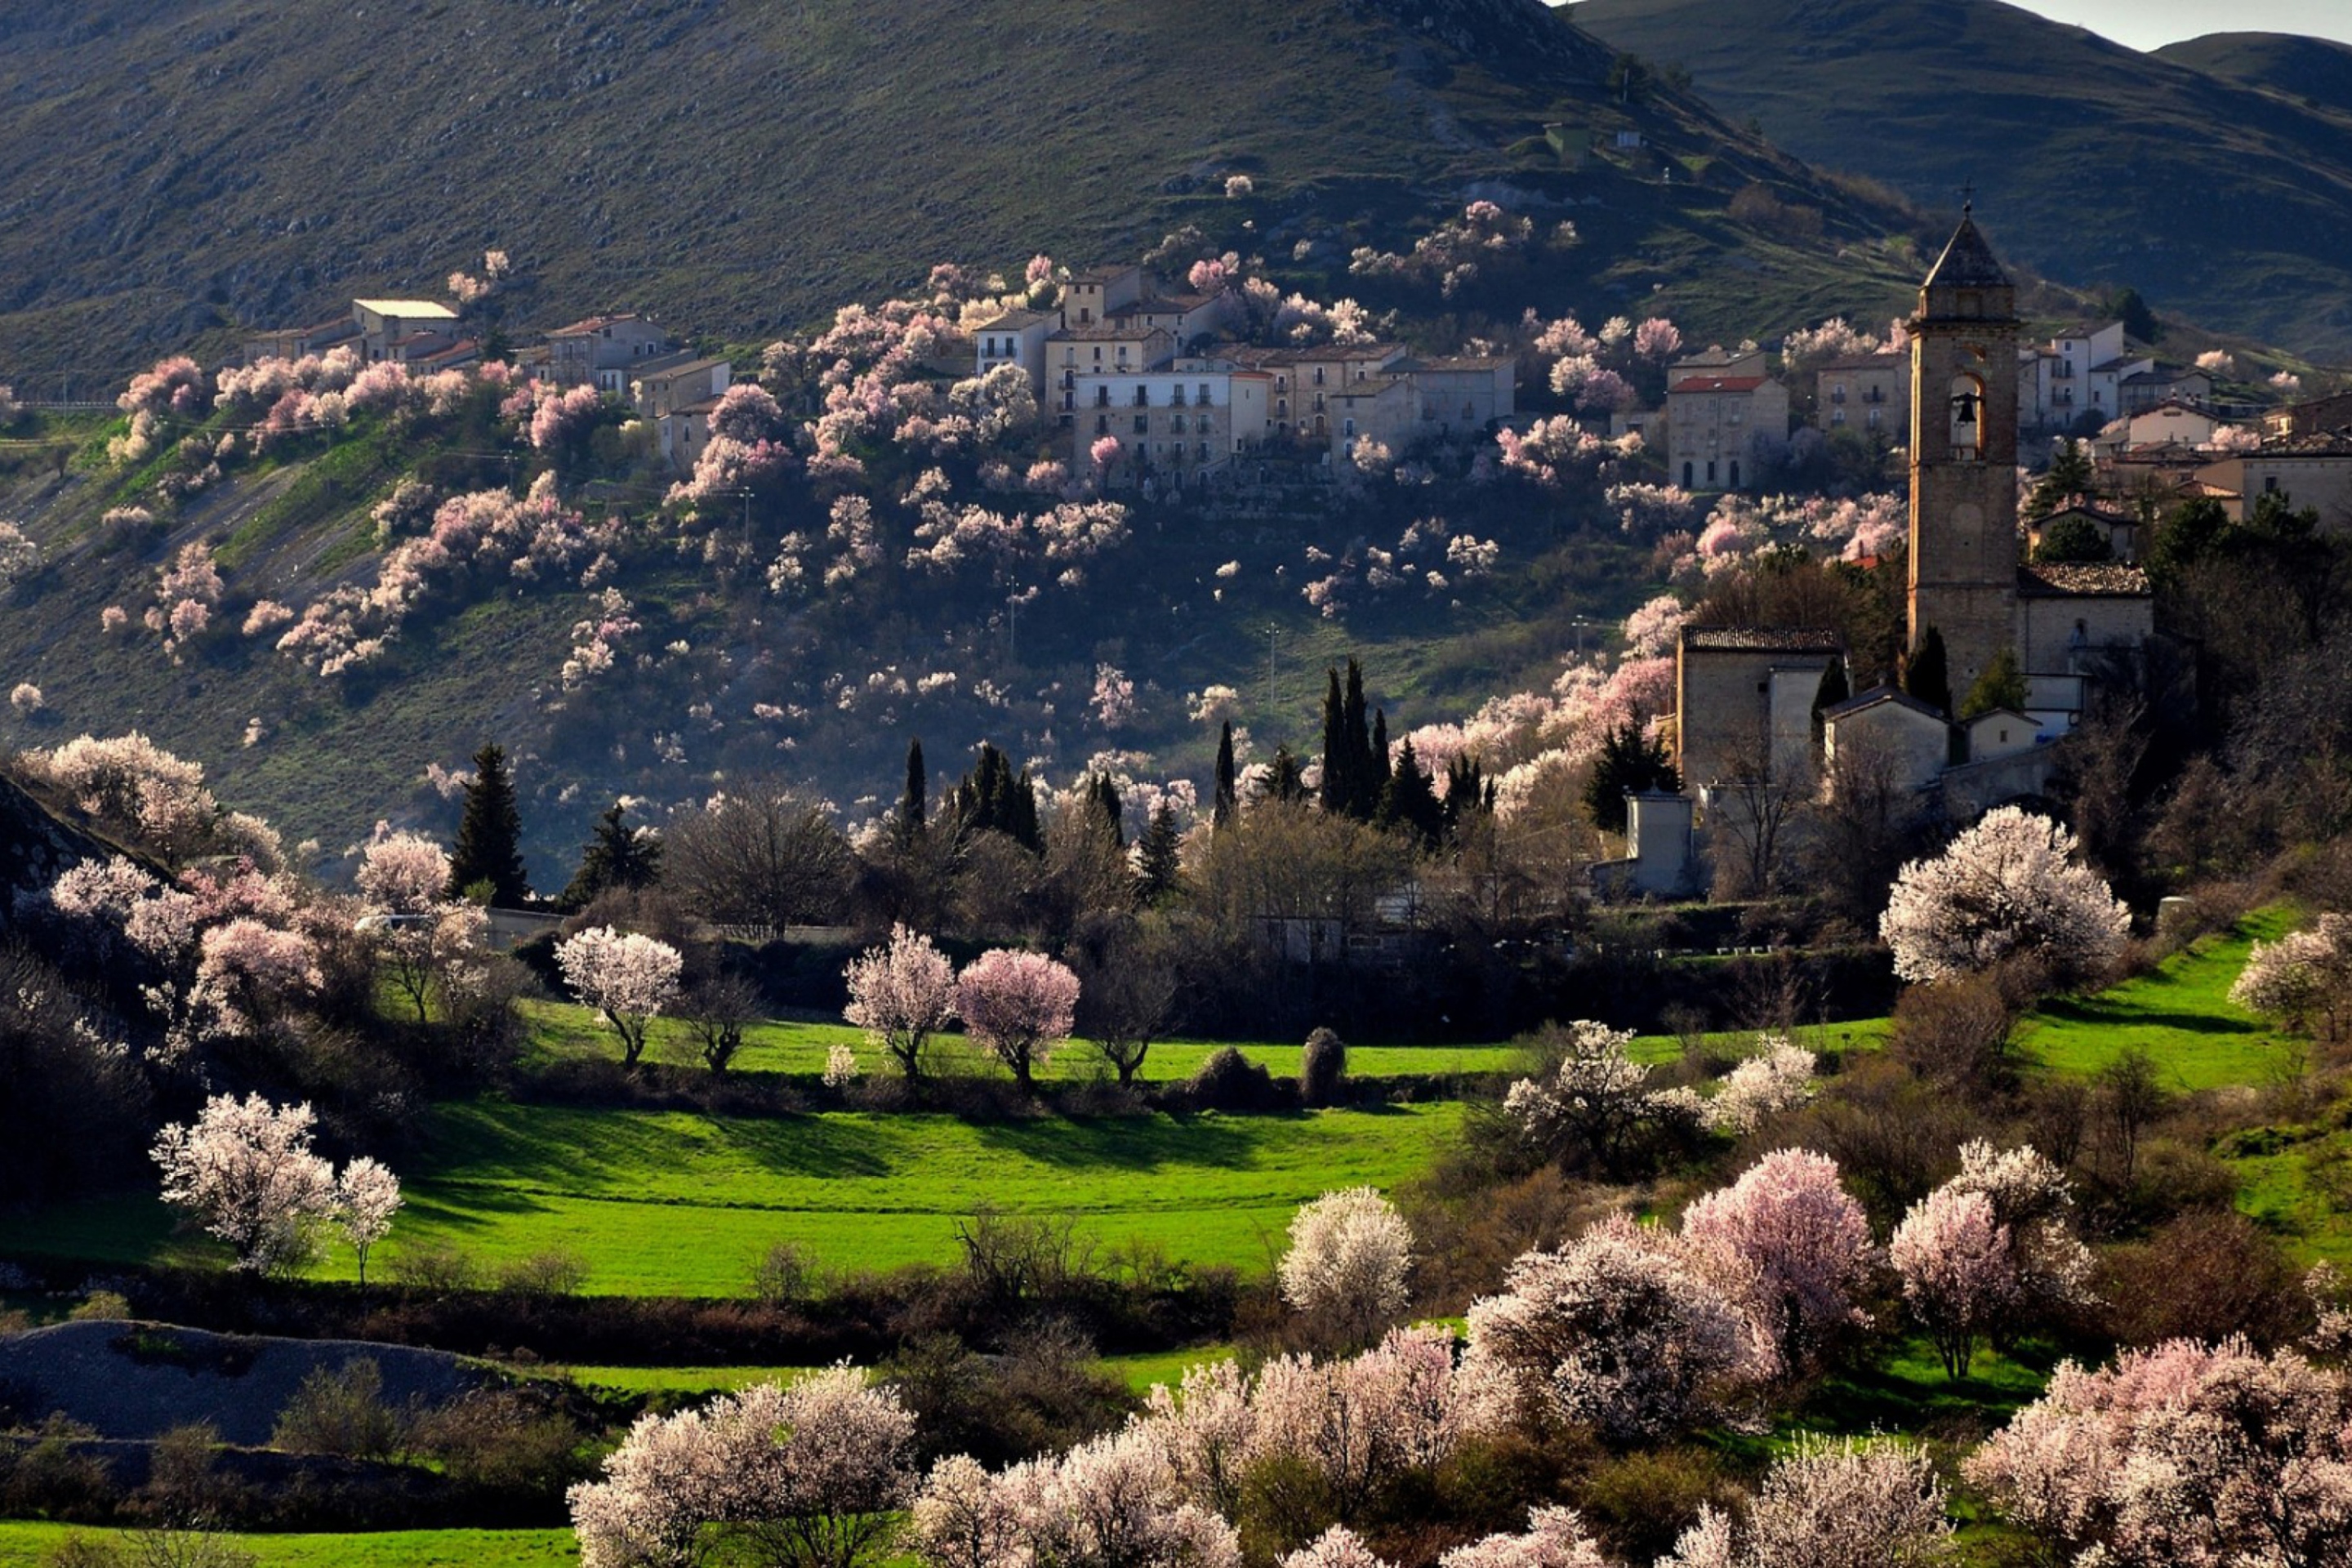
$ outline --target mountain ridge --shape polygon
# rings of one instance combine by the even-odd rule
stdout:
[[[1583,0],[1570,12],[1576,25],[1660,65],[1687,68],[1696,91],[1730,115],[1750,115],[1777,143],[1824,168],[1853,168],[1930,205],[1969,183],[2005,253],[2040,271],[2082,283],[2137,287],[2152,303],[2210,328],[2278,342],[2318,358],[2352,357],[2352,103],[2311,103],[2200,69],[2168,54],[2147,55],[1996,0],[1925,0],[1896,6],[1843,0]]]

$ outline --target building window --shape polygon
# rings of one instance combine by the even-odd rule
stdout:
[[[1276,405],[1276,412],[1278,418],[1286,418],[1288,412],[1288,402],[1286,398],[1277,398]]]
[[[1138,385],[1135,389],[1133,402],[1134,405],[1138,407],[1149,407],[1148,385]]]
[[[1209,444],[1205,441],[1198,443],[1198,457],[1202,461],[1207,461],[1210,457],[1210,450]]]
[[[1843,384],[1839,384],[1832,389],[1832,404],[1842,405],[1847,401],[1847,388]]]
[[[1882,424],[1882,410],[1874,407],[1867,411],[1866,420],[1868,427],[1874,431],[1880,428]]]
[[[1180,383],[1171,388],[1171,406],[1182,408],[1186,404],[1184,388]]]
[[[1104,407],[1110,405],[1109,389],[1106,386],[1097,386],[1096,406]]]
[[[1717,479],[1717,463],[1711,459],[1706,465],[1706,481],[1710,486],[1714,485]]]
[[[1356,433],[1356,421],[1352,416],[1343,420],[1343,435],[1351,441]]]
[[[2279,487],[2278,479],[2276,475],[2266,475],[2264,479],[2263,486],[2265,494],[2274,494],[2278,492]]]
[[[1172,416],[1171,429],[1173,433],[1180,436],[1185,433],[1186,426],[1184,417],[1181,413]]]
[[[1740,485],[1740,477],[1739,465],[1738,459],[1733,459],[1729,465],[1729,487],[1737,490]]]
[[[1105,435],[1108,434],[1108,416],[1098,414],[1096,426],[1096,433],[1099,435]]]
[[[1694,466],[1691,462],[1687,461],[1683,466],[1683,487],[1686,489],[1692,489],[1695,483]]]
[[[1325,368],[1318,365],[1314,369],[1314,384],[1318,386],[1325,384],[1326,374]]]
[[[1147,414],[1137,414],[1134,417],[1134,429],[1137,434],[1146,434],[1149,429],[1149,418]]]
[[[1847,416],[1845,411],[1842,406],[1832,409],[1832,423],[1833,426],[1843,426],[1846,422]]]
[[[1198,384],[1196,400],[1202,406],[1208,406],[1212,401],[1209,383]]]

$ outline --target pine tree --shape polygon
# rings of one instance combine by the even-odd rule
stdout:
[[[475,779],[466,786],[464,811],[452,853],[449,895],[455,899],[487,886],[490,904],[512,907],[528,899],[528,878],[520,849],[521,826],[515,792],[501,747],[492,742],[475,753]]]
[[[584,847],[581,865],[558,901],[568,910],[583,909],[603,892],[614,889],[635,890],[650,886],[658,876],[662,845],[657,838],[624,824],[625,806],[617,801],[599,816],[590,840]]]
[[[1644,739],[1638,725],[1628,721],[1606,736],[1584,791],[1584,805],[1589,819],[1605,831],[1622,835],[1627,826],[1625,797],[1629,793],[1675,793],[1683,784],[1660,739]]]
[[[920,837],[927,825],[928,775],[920,740],[910,741],[907,758],[905,784],[892,820],[891,836],[903,847]]]
[[[2094,483],[2095,470],[2088,447],[2083,443],[2070,439],[2062,443],[2050,466],[2031,490],[2024,510],[2029,521],[2045,517],[2073,499],[2088,493]]]
[[[1952,705],[1948,657],[1944,641],[1937,627],[1928,626],[1916,651],[1905,667],[1903,683],[1906,693],[1942,713],[1948,714]]]
[[[1232,722],[1228,720],[1223,725],[1214,770],[1212,826],[1221,830],[1230,825],[1238,813],[1238,785]]]
[[[1139,900],[1149,904],[1173,891],[1179,876],[1181,842],[1173,805],[1163,800],[1152,816],[1139,844],[1137,860],[1137,884]]]

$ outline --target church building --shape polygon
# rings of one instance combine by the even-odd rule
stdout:
[[[2154,632],[2153,600],[2145,574],[2134,565],[2028,565],[2019,522],[2019,320],[2015,287],[1968,211],[1921,289],[1911,333],[1906,656],[1915,656],[1932,632],[1943,643],[1955,704],[2003,652],[2015,654],[2027,680],[2024,709],[2001,715],[2002,745],[1979,748],[1973,728],[1954,731],[1950,715],[1881,689],[1810,715],[1811,731],[1829,746],[1843,727],[1850,743],[1897,726],[1912,784],[1939,794],[1949,815],[1962,816],[2046,782],[2048,749],[2079,721],[2089,689],[2117,658],[2137,659]],[[1829,630],[1687,627],[1678,646],[1677,710],[1669,731],[1686,789],[1697,798],[1702,823],[1736,797],[1752,798],[1759,766],[1776,788],[1809,789],[1823,765],[1822,745],[1805,743],[1809,701],[1825,668],[1845,653]],[[1995,778],[1981,751],[2001,752]]]

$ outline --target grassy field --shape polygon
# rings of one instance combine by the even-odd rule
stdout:
[[[537,1568],[551,1564],[577,1564],[580,1555],[568,1528],[506,1531],[447,1530],[345,1534],[238,1534],[224,1538],[254,1556],[260,1568]],[[0,1521],[0,1564],[36,1564],[70,1535],[130,1547],[132,1532],[26,1521]]]
[[[2019,1034],[2019,1048],[2026,1058],[2053,1071],[2093,1074],[2134,1046],[2151,1055],[2168,1089],[2189,1091],[2263,1083],[2294,1059],[2296,1046],[2227,998],[2254,940],[2273,940],[2295,923],[2287,910],[2268,910],[2248,918],[2228,931],[2200,940],[2147,973],[2088,998],[2053,1000],[2029,1017]]]
[[[632,1394],[698,1394],[730,1392],[766,1381],[792,1382],[813,1369],[796,1366],[652,1366],[577,1365],[552,1371],[578,1384],[614,1392]],[[1178,1384],[1188,1367],[1203,1361],[1229,1359],[1233,1352],[1229,1346],[1206,1347],[1105,1357],[1101,1363],[1139,1394],[1155,1384]]]
[[[845,1113],[779,1119],[709,1118],[687,1113],[593,1110],[481,1100],[443,1107],[431,1118],[429,1155],[409,1173],[407,1207],[376,1267],[402,1248],[453,1243],[489,1266],[553,1247],[572,1250],[587,1262],[589,1292],[730,1297],[746,1291],[752,1259],[774,1242],[793,1241],[838,1268],[885,1268],[953,1258],[955,1221],[987,1204],[1014,1215],[1070,1215],[1100,1245],[1142,1242],[1183,1263],[1262,1269],[1297,1205],[1332,1188],[1368,1184],[1387,1188],[1425,1169],[1435,1143],[1460,1121],[1460,1106],[1430,1105],[1274,1117],[1169,1116],[973,1125],[943,1116]],[[109,1261],[218,1259],[217,1243],[173,1234],[172,1215],[156,1200],[142,1195],[97,1199],[45,1212],[11,1227],[17,1248]],[[320,1266],[324,1278],[348,1277],[346,1258]]]

